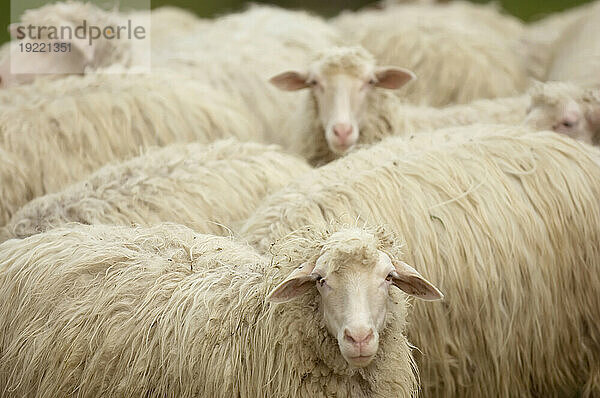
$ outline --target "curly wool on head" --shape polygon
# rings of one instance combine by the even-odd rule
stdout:
[[[299,228],[274,241],[267,250],[272,256],[272,263],[276,265],[283,264],[297,264],[303,261],[314,262],[322,255],[338,259],[331,264],[336,264],[333,270],[343,267],[344,259],[354,259],[358,257],[373,258],[375,250],[383,251],[393,260],[402,257],[403,242],[390,228],[383,226],[372,226],[358,219],[350,225],[333,220],[323,224],[318,223]]]
[[[362,77],[375,67],[375,58],[367,51],[363,48],[358,46],[353,47],[335,47],[319,52],[311,61],[312,68],[325,75],[342,73],[357,77]]]

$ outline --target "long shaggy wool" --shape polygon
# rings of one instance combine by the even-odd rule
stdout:
[[[227,234],[230,228],[245,220],[267,195],[286,185],[293,179],[310,170],[306,162],[290,155],[281,153],[277,147],[253,143],[241,143],[231,140],[224,140],[208,146],[200,144],[176,144],[148,153],[126,162],[107,165],[87,178],[57,193],[36,198],[18,211],[4,228],[0,228],[0,242],[9,238],[22,238],[72,222],[87,224],[136,225],[151,225],[164,221],[174,222],[185,225],[200,233]]]
[[[37,196],[56,191],[83,177],[109,161],[128,158],[138,154],[146,148],[177,142],[191,142],[208,143],[224,137],[235,137],[243,141],[263,139],[262,132],[254,118],[236,99],[190,80],[173,76],[115,75],[89,75],[84,77],[75,76],[55,81],[41,81],[30,86],[19,88],[19,93],[26,92],[25,96],[16,98],[17,104],[3,106],[0,115],[0,148],[11,154],[18,163],[18,169],[26,180],[12,182],[17,190],[19,184],[27,187],[28,195],[0,198],[0,225],[5,224],[13,210]],[[3,179],[0,183],[4,190],[9,190],[11,181]],[[1,93],[3,100],[11,96],[12,88]]]
[[[328,334],[318,309],[318,294],[315,289],[288,303],[277,305],[265,304],[265,296],[299,264],[284,260],[271,263],[250,248],[226,238],[197,234],[183,226],[165,224],[151,228],[95,226],[57,229],[21,240],[11,240],[0,245],[0,390],[3,396],[65,397],[73,395],[83,397],[344,397],[413,397],[416,391],[416,379],[412,364],[410,347],[405,338],[406,296],[394,288],[391,292],[386,325],[381,337],[378,355],[370,365],[362,369],[350,368],[342,357],[335,339]],[[281,247],[279,259],[317,258],[332,230],[316,235],[305,245],[291,243]],[[395,251],[399,246],[385,232],[373,230],[379,249]]]
[[[522,25],[515,19],[501,14],[492,8],[473,5],[465,2],[452,2],[448,4],[409,4],[387,7],[381,10],[371,10],[354,13],[344,13],[332,21],[350,43],[360,44],[375,56],[378,64],[400,66],[414,71],[418,78],[399,92],[410,103],[436,106],[470,102],[476,99],[510,96],[522,93],[528,86],[527,70],[519,54]]]
[[[561,397],[570,396],[595,397],[600,395],[600,297],[600,248],[600,152],[595,148],[549,132],[528,133],[509,127],[479,126],[483,134],[470,137],[459,134],[474,127],[446,131],[447,137],[459,137],[433,145],[421,136],[415,136],[416,146],[397,138],[390,138],[369,149],[359,151],[315,171],[313,179],[290,185],[268,198],[241,230],[241,235],[263,251],[299,228],[328,224],[331,220],[353,221],[359,218],[370,223],[388,225],[406,240],[407,261],[425,272],[430,280],[445,293],[444,305],[433,307],[414,303],[414,316],[409,322],[409,336],[422,354],[417,356],[424,397]]]

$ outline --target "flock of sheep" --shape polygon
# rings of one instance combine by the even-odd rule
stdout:
[[[594,2],[526,24],[490,5],[389,0],[372,7],[326,19],[300,11],[253,5],[244,11],[207,20],[177,8],[158,8],[151,13],[152,73],[136,73],[139,49],[130,40],[102,41],[72,53],[78,73],[67,75],[17,74],[14,67],[24,60],[7,44],[0,52],[0,395],[8,397],[465,397],[600,397],[600,151],[595,145],[600,143],[600,2]],[[117,24],[130,14],[77,2],[60,2],[24,12],[21,23],[37,25]]]

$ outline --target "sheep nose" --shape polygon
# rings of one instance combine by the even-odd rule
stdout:
[[[333,126],[333,131],[335,135],[342,143],[346,141],[352,133],[353,129],[352,125],[344,123],[338,123]]]
[[[374,334],[373,333],[373,329],[368,329],[361,331],[350,332],[349,329],[345,329],[344,334],[344,338],[350,343],[354,345],[365,345],[369,343],[373,338]]]

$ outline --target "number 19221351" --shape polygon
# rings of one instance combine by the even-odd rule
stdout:
[[[71,43],[59,42],[54,43],[48,42],[36,42],[34,43],[19,43],[19,47],[21,52],[34,53],[64,53],[71,52]]]

